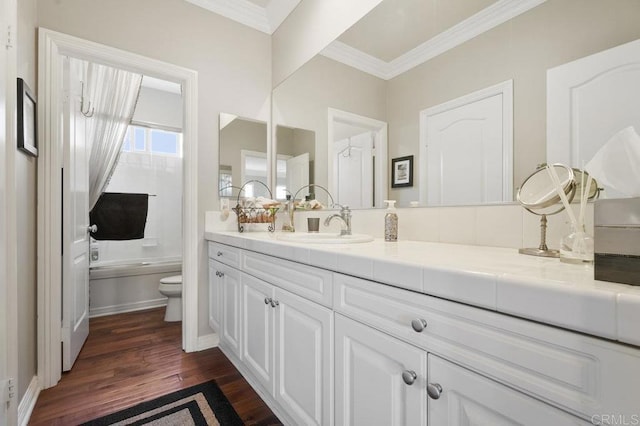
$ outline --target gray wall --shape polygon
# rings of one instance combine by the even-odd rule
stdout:
[[[270,109],[271,75],[270,36],[180,0],[38,0],[38,22],[40,26],[192,69],[198,71],[198,168],[199,172],[198,219],[198,233],[200,240],[198,259],[199,267],[199,336],[213,332],[208,325],[207,257],[204,241],[204,212],[218,208],[217,192],[212,189],[217,181],[218,147],[218,116],[221,111],[268,121]]]
[[[23,397],[32,379],[37,374],[37,345],[36,312],[37,308],[36,293],[37,279],[36,275],[37,259],[36,255],[37,247],[37,159],[16,150],[17,245],[17,266],[18,316],[17,320],[18,332],[18,401]],[[36,21],[37,17],[36,0],[18,0],[17,56],[17,76],[24,79],[34,94],[37,93],[37,77]]]

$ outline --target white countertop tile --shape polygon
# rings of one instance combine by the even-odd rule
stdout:
[[[263,232],[247,233],[218,232],[204,234],[207,239],[363,278],[370,279],[419,292],[587,333],[636,345],[640,345],[640,332],[637,325],[640,320],[640,287],[594,280],[592,266],[564,264],[557,259],[541,258],[519,254],[516,249],[411,241],[385,242],[381,238],[368,243],[339,245],[333,244],[300,244],[278,240],[276,235]]]

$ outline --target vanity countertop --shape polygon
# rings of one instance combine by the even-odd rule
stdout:
[[[594,280],[593,266],[565,264],[556,259],[541,258],[519,254],[516,249],[412,241],[385,242],[381,239],[359,244],[301,244],[278,240],[279,233],[257,232],[242,233],[234,232],[206,232],[205,239],[379,282],[459,302],[635,345],[640,345],[640,287]]]

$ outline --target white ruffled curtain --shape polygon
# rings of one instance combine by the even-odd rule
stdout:
[[[138,74],[97,64],[89,64],[87,76],[87,98],[93,111],[93,115],[89,120],[89,139],[91,146],[89,165],[89,204],[91,210],[107,186],[117,164],[128,126],[134,113],[143,76]]]

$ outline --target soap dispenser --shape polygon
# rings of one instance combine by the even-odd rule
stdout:
[[[386,200],[383,202],[387,203],[387,211],[385,215],[385,241],[389,241],[393,242],[397,241],[398,235],[398,217],[396,213],[395,200]]]

